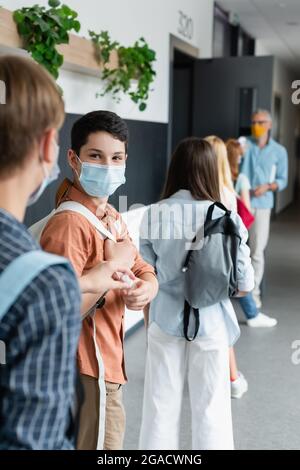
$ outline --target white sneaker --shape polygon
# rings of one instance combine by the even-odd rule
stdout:
[[[231,398],[238,399],[240,399],[248,390],[248,383],[247,381],[241,372],[238,372],[238,378],[234,381],[231,382]]]
[[[277,320],[274,318],[272,318],[260,312],[256,317],[251,319],[247,320],[247,325],[251,327],[257,328],[264,327],[268,328],[273,327],[277,325]]]
[[[262,303],[260,295],[255,294],[252,292],[253,299],[255,303],[257,308],[260,309],[262,307]]]

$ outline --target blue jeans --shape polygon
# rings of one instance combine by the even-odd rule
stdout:
[[[259,312],[256,306],[256,305],[251,292],[244,297],[238,298],[241,307],[244,313],[248,320],[251,319],[255,318],[258,314]]]

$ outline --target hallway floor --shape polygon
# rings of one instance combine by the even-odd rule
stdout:
[[[300,339],[300,213],[298,206],[294,206],[283,212],[271,225],[271,237],[267,253],[267,284],[263,308],[263,312],[277,318],[279,322],[278,326],[272,329],[251,329],[245,325],[245,320],[240,311],[238,315],[241,325],[241,337],[236,346],[236,352],[240,369],[249,381],[249,392],[241,399],[232,401],[235,442],[236,449],[300,449],[300,365],[294,365],[291,358],[293,351],[292,342]],[[145,353],[145,331],[140,329],[126,340],[126,351],[127,371],[130,382],[124,389],[124,397],[127,414],[127,425],[125,441],[125,449],[137,449],[142,406]],[[191,448],[190,414],[187,389],[186,390],[182,415],[181,448],[186,450]]]

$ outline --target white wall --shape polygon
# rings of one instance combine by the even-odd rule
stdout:
[[[67,112],[81,114],[96,109],[103,108],[116,111],[124,118],[158,122],[167,122],[169,109],[169,33],[178,36],[179,9],[192,18],[194,23],[194,35],[191,41],[185,40],[190,44],[200,49],[201,57],[211,57],[212,47],[213,7],[213,0],[116,0],[108,2],[103,0],[65,0],[64,2],[77,11],[82,27],[79,35],[88,37],[88,29],[97,31],[108,30],[113,38],[125,45],[130,45],[142,35],[157,53],[157,61],[155,65],[157,75],[147,110],[141,113],[129,99],[124,98],[121,104],[116,104],[108,97],[96,99],[96,93],[102,89],[101,83],[97,78],[62,70],[59,82],[64,91]],[[4,0],[0,3],[3,7],[11,10],[36,3],[47,6],[47,0]]]
[[[259,40],[256,40],[255,51],[255,55],[258,56],[264,56],[273,55],[272,52],[268,50],[268,48],[264,45],[263,41]]]
[[[277,212],[279,212],[292,202],[297,169],[296,150],[295,145],[297,136],[299,132],[299,106],[293,105],[291,98],[292,92],[291,85],[293,81],[297,79],[297,75],[278,59],[275,59],[274,64],[273,95],[278,94],[281,98],[281,142],[287,149],[289,156],[289,184],[287,189],[279,194],[278,197]]]

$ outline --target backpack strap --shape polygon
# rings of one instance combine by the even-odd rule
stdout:
[[[207,221],[211,221],[212,219],[213,212],[215,208],[216,206],[225,212],[225,215],[229,216],[231,215],[231,211],[226,208],[221,202],[216,202],[212,204],[211,204],[208,209],[206,219]]]
[[[191,307],[187,301],[185,299],[184,314],[184,335],[186,340],[190,342],[195,340],[196,337],[198,333],[200,325],[199,314],[199,309],[195,308],[192,308],[194,316],[195,316],[195,330],[194,335],[191,339],[188,335],[189,319],[190,319]]]
[[[102,236],[116,242],[116,238],[112,235],[110,231],[106,229],[99,219],[89,209],[83,205],[77,202],[73,201],[64,202],[56,209],[55,214],[64,211],[70,211],[78,213],[84,216],[96,229]]]
[[[212,204],[211,204],[208,209],[206,218],[206,222],[208,221],[212,221],[212,217],[213,213],[215,207],[218,207],[225,212],[225,215],[229,216],[231,215],[231,211],[230,211],[220,202],[216,202]],[[189,250],[185,259],[185,261],[183,265],[182,272],[187,272],[189,263],[192,253],[193,250]],[[197,239],[197,234],[196,234],[192,241],[193,245]]]
[[[0,276],[0,321],[6,313],[15,302],[20,295],[31,282],[35,278],[44,270],[49,267],[55,265],[64,265],[70,269],[73,272],[72,268],[69,262],[64,258],[44,252],[40,250],[34,250],[21,255],[12,261],[4,270]]]
[[[225,235],[229,235],[237,238],[241,243],[241,236],[239,230],[237,226],[234,222],[231,217],[232,211],[228,210],[223,204],[219,202],[215,202],[209,207],[206,218],[204,228],[204,234],[205,238],[209,233],[211,235],[215,233],[222,233]],[[217,207],[226,213],[224,215],[216,219],[212,220],[213,211],[215,207]]]

